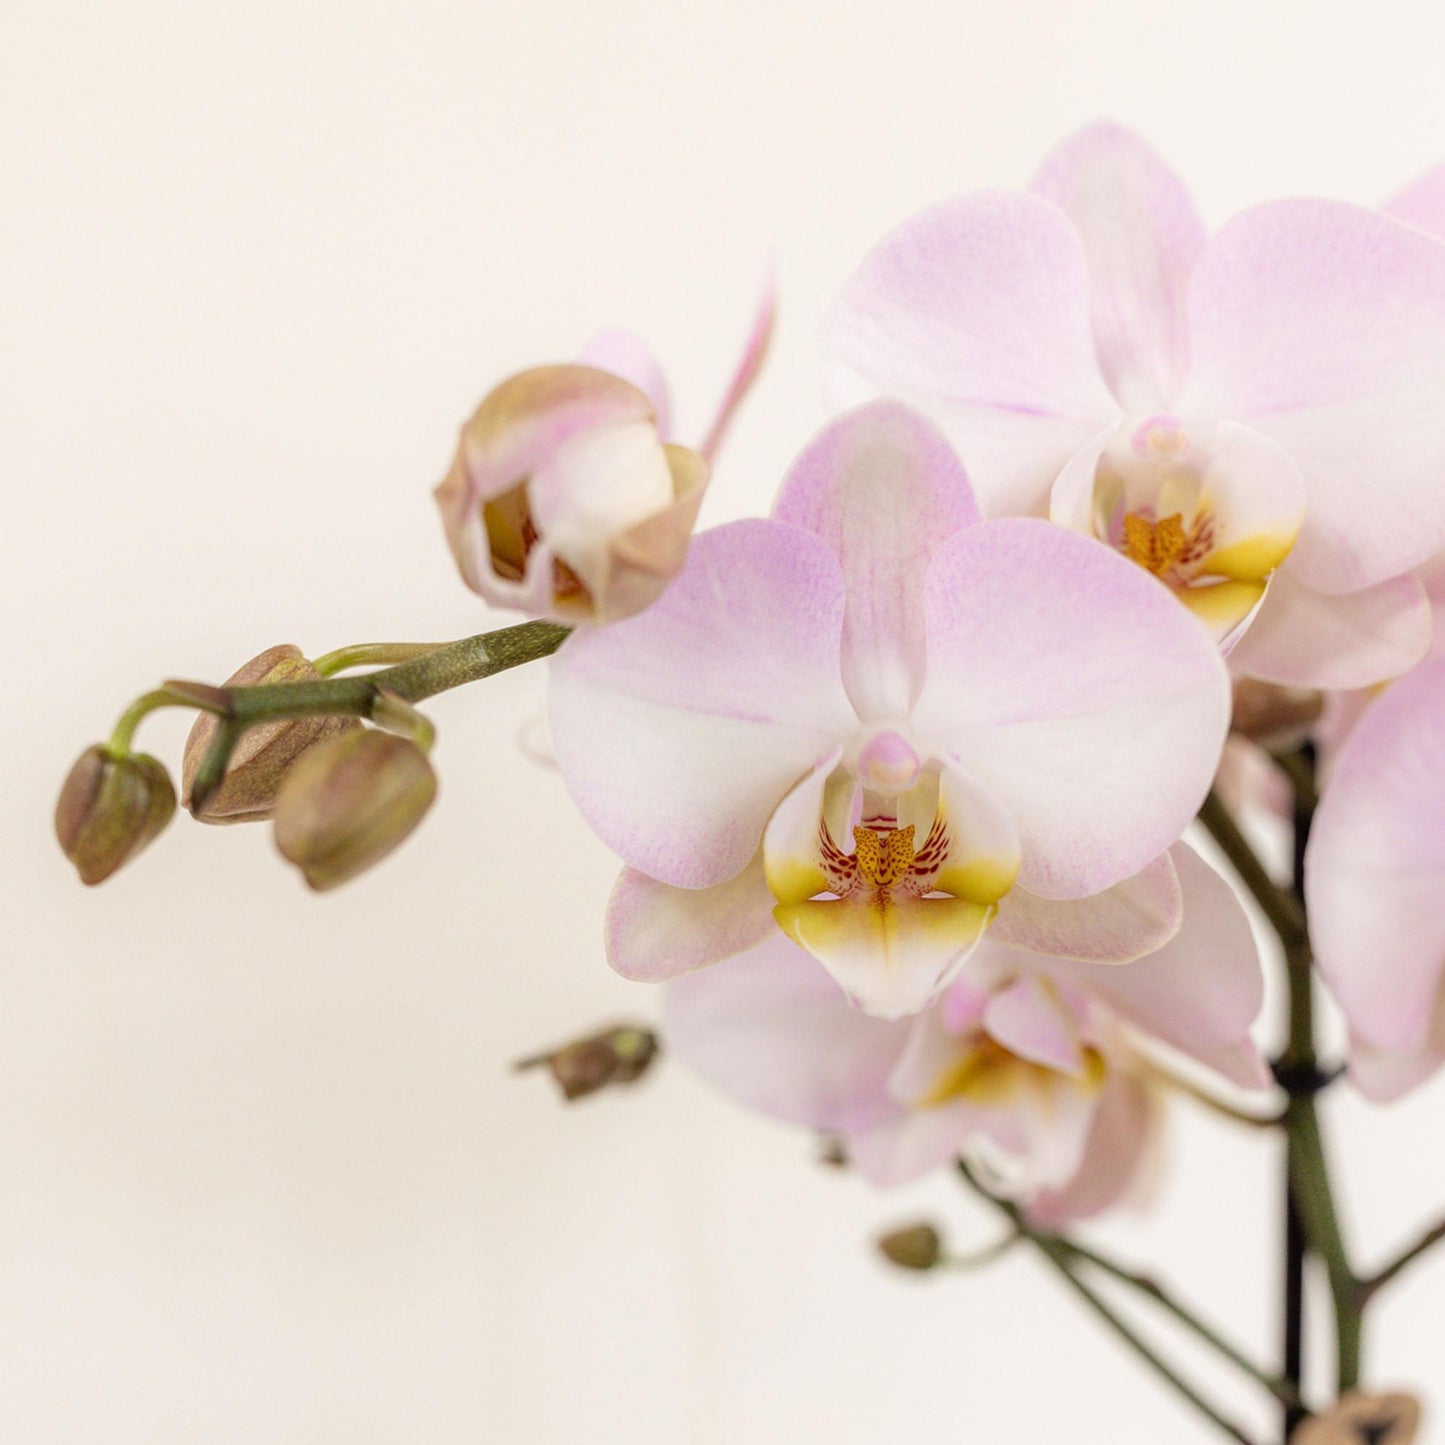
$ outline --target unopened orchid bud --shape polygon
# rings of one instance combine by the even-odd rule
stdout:
[[[232,753],[223,779],[198,808],[193,802],[192,789],[197,770],[216,736],[218,721],[212,713],[200,713],[187,739],[182,764],[182,802],[199,821],[220,825],[264,820],[272,815],[279,789],[292,765],[307,749],[328,738],[360,729],[360,723],[354,718],[325,716],[282,719],[258,724],[242,734]],[[319,680],[320,674],[295,645],[277,645],[252,658],[227,679],[225,686],[247,686]]]
[[[1305,741],[1323,712],[1324,698],[1320,691],[1280,685],[1241,677],[1233,683],[1233,709],[1231,727],[1233,732],[1267,749],[1277,751],[1294,747]]]
[[[64,784],[55,810],[55,830],[59,844],[87,886],[104,881],[139,853],[168,824],[176,808],[176,793],[165,767],[156,758],[141,754],[117,756],[99,744],[86,750],[75,763]]]
[[[880,1252],[893,1266],[914,1271],[927,1271],[936,1267],[942,1260],[942,1241],[936,1229],[929,1224],[922,1223],[894,1231],[879,1238],[876,1243]]]
[[[422,750],[414,742],[387,732],[363,728],[312,745],[288,770],[276,799],[274,813],[275,841],[280,852],[301,870],[308,885],[319,891],[336,887],[363,872],[395,849],[416,827],[436,797],[436,775]]]
[[[1291,1437],[1289,1445],[1410,1445],[1415,1440],[1421,1420],[1421,1406],[1413,1397],[1398,1393],[1376,1394],[1356,1391],[1349,1393],[1328,1410],[1303,1422]]]
[[[533,368],[507,380],[488,395],[464,427],[452,469],[435,493],[451,548],[467,584],[492,603],[571,624],[614,621],[640,611],[654,602],[682,565],[709,470],[697,453],[661,439],[654,405],[641,390],[619,377],[589,365],[566,364]]]
[[[555,1051],[521,1061],[517,1069],[546,1066],[569,1103],[610,1086],[631,1084],[645,1073],[659,1052],[657,1037],[650,1030],[623,1024],[576,1041]]]

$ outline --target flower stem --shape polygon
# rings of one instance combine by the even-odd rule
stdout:
[[[439,646],[388,668],[360,676],[223,688],[169,681],[158,693],[216,712],[220,719],[216,735],[191,784],[192,803],[198,810],[221,780],[236,742],[248,728],[265,721],[321,715],[373,718],[373,710],[387,694],[411,704],[554,653],[570,631],[565,627],[545,621],[532,621]]]
[[[1441,1220],[1427,1230],[1411,1245],[1375,1274],[1359,1282],[1364,1302],[1368,1303],[1378,1291],[1394,1280],[1400,1274],[1441,1240],[1445,1240],[1445,1220]]]
[[[315,660],[312,665],[317,673],[324,678],[358,667],[373,666],[389,666],[410,661],[436,651],[446,644],[384,643],[366,643],[346,646],[325,654]]]
[[[1129,1269],[1095,1250],[1063,1237],[1057,1241],[1072,1257],[1084,1262],[1151,1299],[1203,1342],[1259,1384],[1283,1404],[1296,1408],[1302,1406],[1298,1386],[1289,1379],[1270,1374],[1252,1361],[1237,1347],[1201,1319],[1150,1276]]]
[[[202,703],[196,696],[168,684],[143,695],[130,705],[118,720],[107,745],[108,750],[117,757],[130,753],[135,732],[142,720],[152,712],[164,707],[177,706],[202,707]],[[208,706],[205,710],[219,710]]]
[[[1012,1225],[1018,1236],[1028,1240],[1083,1302],[1148,1367],[1193,1408],[1238,1445],[1254,1445],[1251,1437],[1207,1400],[1077,1273],[1077,1264],[1083,1260],[1129,1283],[1134,1282],[1127,1271],[1106,1266],[1101,1257],[1065,1238],[1040,1232],[1032,1227],[1020,1209],[1010,1201],[995,1195],[980,1183],[964,1160],[957,1163],[960,1176],[978,1195],[999,1210]],[[1172,1302],[1167,1307],[1204,1339],[1219,1346],[1214,1333]],[[1255,1379],[1266,1380],[1264,1374],[1246,1365],[1247,1370]],[[1226,1356],[1242,1364],[1231,1349]]]

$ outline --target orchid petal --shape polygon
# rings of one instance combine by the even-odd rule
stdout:
[[[776,802],[855,724],[837,669],[845,598],[837,561],[817,537],[772,521],[743,521],[705,533],[693,541],[684,570],[653,607],[631,619],[570,638],[552,662],[551,723],[559,764],[577,806],[599,836],[633,866],[665,883],[697,889],[732,878],[753,858]]]
[[[700,454],[711,464],[731,427],[736,412],[750,391],[766,359],[771,340],[776,314],[776,283],[771,273],[765,282],[744,347],[719,408],[699,449]]]
[[[608,327],[595,334],[582,349],[577,358],[578,362],[610,373],[628,382],[648,398],[655,414],[657,430],[664,440],[675,440],[670,392],[662,366],[654,354],[638,336],[622,328]]]
[[[1366,687],[1406,672],[1424,657],[1430,646],[1434,627],[1431,607],[1420,580],[1408,574],[1350,594],[1326,594],[1307,587],[1291,564],[1275,573],[1260,609],[1229,655],[1232,667],[1246,675],[1290,686],[1342,689]]]
[[[925,417],[898,402],[883,399],[839,417],[808,445],[791,467],[773,509],[774,518],[815,533],[835,551],[841,563],[848,597],[843,636],[843,678],[853,705],[862,719],[906,716],[921,686],[924,667],[922,584],[929,559],[949,536],[980,519],[964,470],[945,439]]]
[[[1270,1077],[1248,1034],[1264,998],[1262,972],[1252,929],[1233,889],[1187,845],[1177,842],[1170,853],[1183,893],[1183,922],[1172,940],[1154,953],[1123,966],[1036,957],[1026,966],[1061,982],[1076,985],[1107,1004],[1135,1027],[1209,1066],[1245,1088],[1264,1088]]]
[[[1063,461],[1118,410],[1098,373],[1090,327],[1088,281],[1083,250],[1070,222],[1055,206],[1034,196],[987,190],[956,198],[914,216],[876,246],[841,292],[824,327],[825,388],[835,409],[883,394],[913,402],[938,422],[967,463],[985,512],[1039,510]]]
[[[1128,963],[1160,948],[1178,932],[1183,917],[1182,892],[1171,855],[1166,853],[1126,880],[1098,894],[1076,900],[1047,900],[1016,887],[1000,902],[999,913],[988,934],[990,949],[996,945],[1048,956],[1072,958],[1106,964]]]
[[[820,828],[826,828],[835,847],[851,840],[851,804],[855,786],[847,776],[836,772],[842,749],[835,749],[786,795],[773,814],[764,833],[763,853],[766,884],[774,901],[786,903],[800,902],[828,890],[831,881],[823,866],[820,850]]]
[[[1329,201],[1280,201],[1255,208],[1234,219],[1207,245],[1195,269],[1189,297],[1193,358],[1189,400],[1177,409],[1236,418],[1279,442],[1300,466],[1308,492],[1308,513],[1291,561],[1302,581],[1323,591],[1354,591],[1408,570],[1445,545],[1445,414],[1438,402],[1445,379],[1445,246],[1425,234],[1365,208]]]
[[[1202,563],[1202,572],[1243,582],[1262,582],[1290,553],[1305,517],[1305,485],[1298,466],[1285,449],[1262,433],[1226,420],[1216,425],[1199,443],[1207,458],[1201,482],[1202,504],[1217,519],[1212,548]]]
[[[787,1122],[847,1133],[871,1128],[895,1117],[900,1109],[887,1093],[887,1080],[907,1037],[908,1025],[882,1021],[851,1008],[828,974],[812,959],[777,936],[749,952],[669,983],[664,990],[663,1024],[666,1046],[689,1067],[733,1098]]]
[[[1077,1019],[1063,1003],[1056,989],[1038,976],[1023,976],[992,996],[984,1013],[984,1027],[992,1038],[1019,1057],[1076,1078],[1084,1075],[1085,1061]]]
[[[959,1038],[950,1034],[936,1009],[917,1018],[887,1085],[893,1098],[911,1107],[907,1116],[850,1142],[851,1159],[866,1176],[880,1183],[903,1182],[961,1151],[974,1154],[985,1143],[1009,1157],[1008,1191],[1026,1197],[1040,1188],[1061,1185],[1077,1170],[1106,1069],[1101,1057],[1091,1052],[1083,1077],[1074,1078],[1013,1055],[983,1036]]]
[[[1385,203],[1381,210],[1395,218],[1439,237],[1445,237],[1445,165],[1440,165],[1422,174]]]
[[[605,926],[607,957],[612,967],[624,977],[649,983],[682,975],[750,949],[774,932],[773,900],[763,875],[761,857],[756,860],[730,880],[702,889],[675,888],[628,867],[620,875],[608,903]]]
[[[1340,752],[1316,817],[1306,858],[1306,892],[1318,965],[1356,1034],[1375,1048],[1409,1052],[1421,1047],[1431,1026],[1445,971],[1445,771],[1445,660],[1426,664],[1395,685],[1365,714]]]
[[[948,837],[948,850],[933,883],[935,889],[978,904],[995,904],[1013,889],[1021,864],[1021,846],[1017,827],[1007,807],[989,789],[954,764],[946,761],[940,773],[936,814]],[[899,823],[909,822],[902,806],[907,800],[900,800]],[[926,836],[927,824],[918,829],[918,836]]]
[[[1113,1069],[1097,1102],[1080,1168],[1061,1188],[1044,1191],[1024,1206],[1033,1227],[1048,1232],[1059,1232],[1071,1223],[1097,1215],[1139,1193],[1152,1177],[1163,1123],[1163,1110],[1158,1091],[1140,1074]]]
[[[912,720],[928,751],[956,758],[1006,805],[1019,831],[1023,856],[1018,885],[1048,898],[1077,898],[1101,892],[1142,869],[1178,837],[1209,789],[1227,730],[1230,706],[1226,671],[1206,633],[1150,575],[1095,543],[1049,523],[1008,518],[963,531],[942,548],[930,568],[925,598],[930,670]]]
[[[1162,411],[1178,389],[1188,355],[1184,300],[1189,275],[1206,238],[1205,227],[1180,177],[1137,135],[1112,123],[1095,123],[1067,139],[1045,159],[1030,188],[1063,209],[1080,233],[1088,263],[1094,335],[1101,370],[1113,393],[1128,410]]]
[[[1445,989],[1436,997],[1427,1032],[1416,1047],[1405,1051],[1377,1047],[1352,1030],[1349,1042],[1349,1070],[1351,1079],[1364,1097],[1376,1103],[1391,1103],[1400,1099],[1431,1077],[1445,1061]]]

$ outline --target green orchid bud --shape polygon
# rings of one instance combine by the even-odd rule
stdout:
[[[182,802],[199,821],[216,825],[266,820],[273,813],[278,792],[291,767],[303,753],[326,739],[361,729],[355,718],[322,716],[275,720],[250,727],[239,739],[221,781],[199,807],[193,804],[193,780],[216,735],[219,721],[212,713],[200,714],[186,742],[182,767]],[[318,680],[321,675],[296,646],[287,644],[270,648],[244,664],[227,681],[225,686],[247,686]]]
[[[61,847],[87,886],[103,882],[146,847],[162,831],[175,812],[177,795],[164,765],[150,755],[115,755],[99,744],[87,749],[73,766],[61,790],[55,813],[55,832]]]
[[[309,886],[319,891],[336,887],[363,872],[395,849],[417,826],[435,798],[438,783],[424,752],[411,740],[372,728],[350,731],[312,745],[288,770],[274,804],[275,840],[280,853],[301,870]]]

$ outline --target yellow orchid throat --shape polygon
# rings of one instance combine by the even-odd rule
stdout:
[[[1020,862],[1012,826],[985,819],[979,802],[963,790],[946,807],[939,766],[914,771],[913,785],[892,796],[860,784],[857,776],[844,768],[810,785],[806,829],[765,847],[765,873],[776,902],[773,918],[790,939],[820,960],[869,1011],[892,1017],[922,1008],[993,920],[999,899],[1013,886]],[[838,839],[850,835],[851,850],[846,851]],[[928,829],[920,845],[921,824]]]

